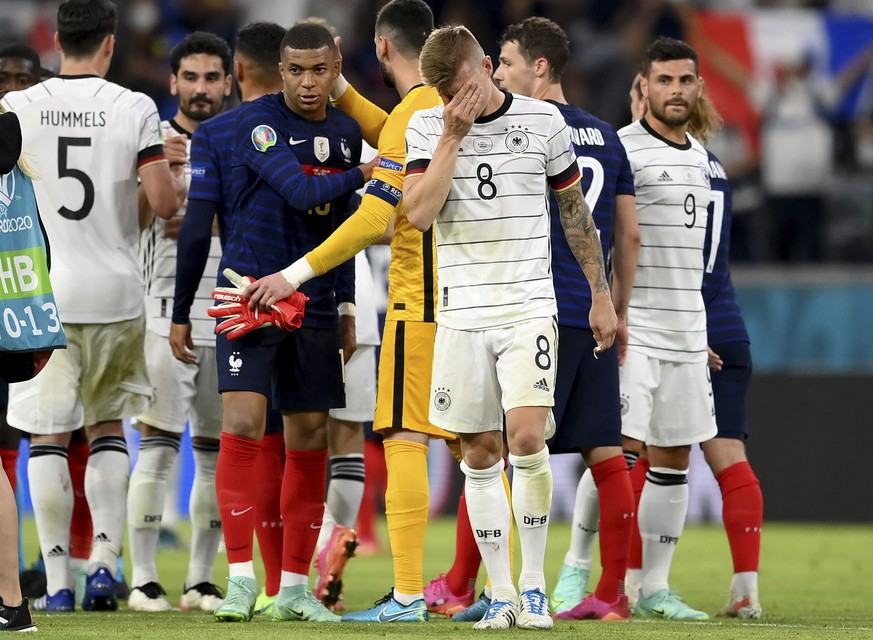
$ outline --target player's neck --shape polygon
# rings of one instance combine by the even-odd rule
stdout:
[[[687,123],[682,125],[669,125],[658,119],[650,111],[645,114],[644,119],[647,125],[654,131],[662,137],[671,142],[681,145],[687,143]]]
[[[64,58],[60,66],[59,75],[66,76],[93,76],[104,77],[106,73],[101,67],[95,59],[76,59]]]
[[[546,82],[534,88],[531,97],[540,100],[548,100],[562,104],[568,104],[565,97],[560,83],[554,83]]]
[[[284,87],[281,81],[271,86],[258,84],[252,85],[247,83],[245,87],[241,87],[241,102],[248,102],[256,100],[266,95],[274,94],[283,91]]]
[[[491,83],[491,84],[489,97],[485,107],[479,117],[480,118],[486,117],[498,111],[503,105],[507,97],[497,86],[498,85]]]
[[[200,122],[194,120],[187,116],[179,109],[173,118],[173,119],[178,126],[188,132],[193,134]]]
[[[422,84],[422,80],[419,71],[417,58],[414,62],[402,60],[394,63],[392,69],[394,76],[395,87],[402,100],[414,87]]]

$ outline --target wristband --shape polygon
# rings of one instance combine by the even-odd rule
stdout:
[[[341,316],[349,316],[353,318],[356,317],[356,304],[349,302],[345,302],[338,304],[338,314]]]
[[[349,87],[349,83],[341,73],[334,81],[331,89],[329,93],[329,97],[332,102],[339,100],[345,93]]]
[[[313,278],[317,275],[314,271],[305,257],[301,257],[291,265],[280,271],[284,278],[293,286],[296,291],[302,284]]]

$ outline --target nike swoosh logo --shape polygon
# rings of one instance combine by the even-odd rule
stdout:
[[[292,137],[288,139],[289,145],[293,145],[291,146],[297,145],[303,143],[307,141],[307,139],[296,140]]]
[[[244,514],[253,509],[253,505],[243,510],[239,511],[235,510],[237,509],[232,509],[231,512],[231,516],[239,516]]]
[[[313,529],[319,529],[323,526],[319,523],[319,524],[310,523],[310,528]]]
[[[304,612],[301,610],[299,611],[292,609],[289,608],[289,612],[297,616],[302,618]]]
[[[378,622],[391,622],[405,616],[410,612],[406,611],[399,611],[392,614],[386,613],[387,606],[381,610],[378,614],[377,618]]]
[[[663,616],[665,613],[663,609],[654,609],[654,608],[650,610],[655,614]]]

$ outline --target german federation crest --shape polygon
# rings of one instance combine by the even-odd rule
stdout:
[[[505,144],[510,151],[514,153],[522,153],[529,147],[529,140],[527,135],[523,131],[517,130],[512,130],[505,136]]]
[[[330,157],[330,147],[328,138],[321,136],[316,136],[314,139],[314,155],[320,162],[324,162]]]
[[[257,125],[252,131],[251,137],[253,145],[258,151],[263,152],[277,143],[277,133],[268,125]]]

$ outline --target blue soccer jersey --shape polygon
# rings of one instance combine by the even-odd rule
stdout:
[[[232,179],[234,198],[229,234],[219,271],[229,267],[238,273],[258,278],[281,270],[324,241],[348,215],[349,196],[364,184],[363,173],[358,167],[362,142],[360,126],[352,119],[329,105],[325,120],[312,121],[302,118],[288,108],[281,92],[239,106],[232,158]],[[306,282],[300,289],[308,298],[304,326],[322,326],[326,320],[336,323],[336,303],[351,300],[339,292],[349,274],[348,268],[344,275],[331,272]],[[352,289],[354,278],[353,261],[349,261]]]
[[[232,109],[207,120],[201,123],[193,135],[190,154],[192,177],[188,199],[212,202],[217,216],[222,246],[226,245],[229,220],[234,198],[231,174],[232,169],[231,162],[233,143],[236,132],[237,109]]]
[[[731,222],[732,192],[723,166],[715,155],[708,151],[712,199],[708,209],[708,217],[704,250],[705,267],[702,288],[702,293],[706,310],[707,330],[707,338],[709,346],[734,342],[749,342],[749,338],[739,305],[736,301],[734,288],[731,279],[728,262]]]
[[[634,195],[634,180],[625,150],[612,126],[575,106],[552,102],[560,111],[568,125],[582,178],[582,188],[599,232],[604,259],[608,257],[612,242],[616,197],[620,195]],[[559,324],[579,328],[589,328],[588,316],[591,306],[591,294],[587,279],[570,249],[564,234],[556,201],[552,195],[550,207],[551,215],[552,264],[553,276],[558,306]]]

